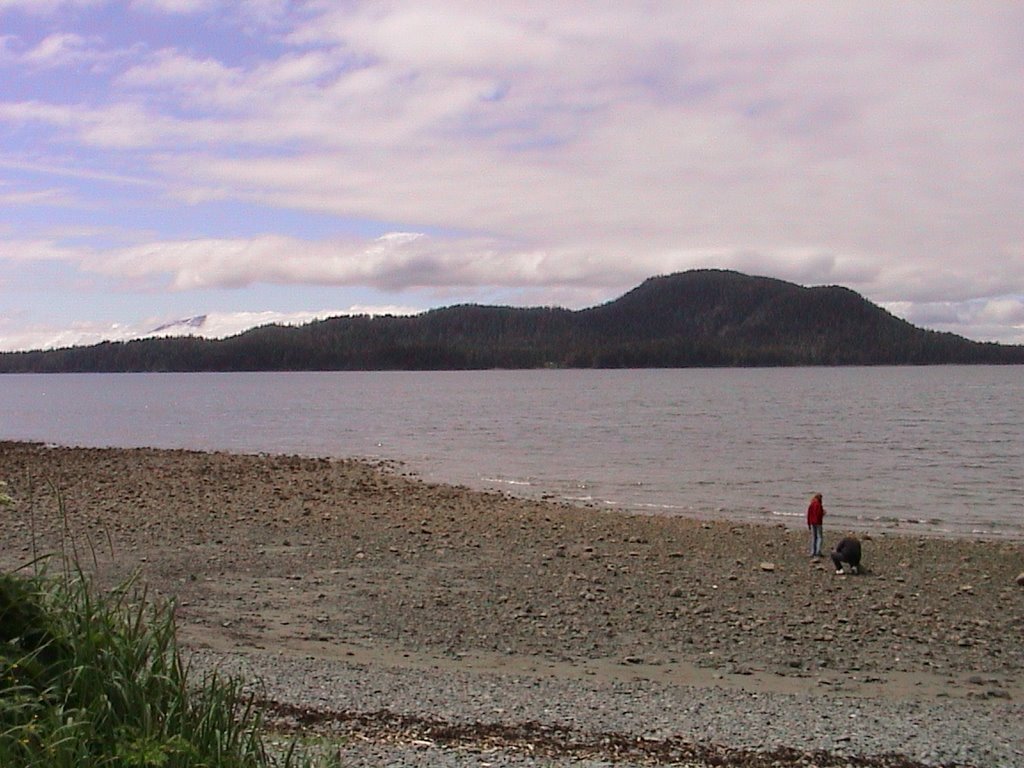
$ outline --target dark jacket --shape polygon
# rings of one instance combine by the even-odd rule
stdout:
[[[861,543],[857,538],[851,537],[845,537],[837,543],[834,552],[839,562],[849,563],[852,566],[859,566],[861,561]]]

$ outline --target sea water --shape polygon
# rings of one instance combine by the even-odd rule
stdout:
[[[1024,367],[939,366],[919,367],[423,372],[334,372],[183,374],[57,374],[0,376],[0,438],[86,446],[143,446],[367,458],[400,462],[424,479],[635,512],[801,525],[810,494],[823,492],[829,529],[918,531],[927,534],[1022,539],[1024,530]]]

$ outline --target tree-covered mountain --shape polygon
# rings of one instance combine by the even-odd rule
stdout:
[[[649,279],[615,301],[583,310],[458,305],[411,316],[342,316],[297,327],[265,326],[219,341],[193,337],[157,338],[54,350],[0,353],[0,372],[228,371],[536,368],[541,367],[594,368],[732,366],[1024,363],[1024,346],[974,342],[956,335],[920,329],[894,316],[845,287],[807,288],[779,280],[720,270],[697,270]]]

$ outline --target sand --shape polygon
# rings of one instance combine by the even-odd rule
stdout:
[[[0,512],[0,566],[11,570],[44,553],[75,552],[81,564],[107,586],[136,574],[154,597],[176,600],[181,640],[189,648],[244,655],[271,652],[283,658],[337,660],[390,669],[445,670],[619,682],[637,681],[771,693],[828,694],[898,701],[968,700],[979,703],[1024,700],[1024,589],[1015,580],[1024,569],[1024,543],[862,534],[867,574],[837,577],[830,562],[809,559],[805,529],[632,515],[529,500],[420,481],[397,466],[350,460],[139,449],[89,449],[0,442],[0,472],[17,504]],[[848,532],[830,528],[826,519],[826,547]]]

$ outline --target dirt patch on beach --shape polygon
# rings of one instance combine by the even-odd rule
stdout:
[[[1014,581],[1024,569],[1024,543],[934,539],[890,534],[864,537],[866,575],[836,576],[829,562],[809,560],[804,530],[596,511],[423,482],[395,468],[357,461],[140,449],[78,449],[3,442],[0,446],[0,478],[7,481],[17,505],[2,510],[0,566],[13,570],[43,553],[77,550],[78,562],[108,585],[137,573],[152,594],[176,600],[183,641],[190,645],[242,651],[250,649],[425,668],[441,665],[553,675],[637,678],[779,690],[839,689],[853,696],[1015,698],[1024,697],[1024,589]],[[826,545],[845,532],[826,529]]]

